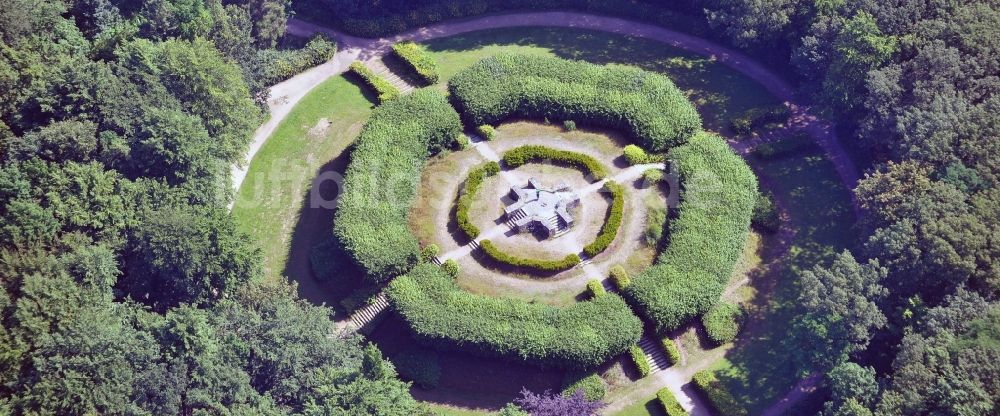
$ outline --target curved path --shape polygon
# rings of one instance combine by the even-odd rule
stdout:
[[[393,37],[374,39],[367,39],[350,36],[331,29],[292,18],[288,23],[288,33],[301,36],[325,33],[337,40],[339,50],[331,60],[272,87],[268,104],[270,117],[255,133],[244,161],[233,167],[232,175],[234,188],[239,189],[245,177],[252,158],[297,103],[312,89],[330,77],[345,72],[349,64],[356,60],[367,60],[387,52],[393,43],[403,40],[419,41],[493,28],[532,26],[566,27],[595,30],[650,39],[713,58],[754,80],[785,103],[792,111],[791,124],[805,132],[823,149],[847,188],[853,189],[859,178],[859,173],[837,139],[833,124],[812,115],[809,107],[797,102],[793,87],[768,69],[742,53],[703,39],[657,26],[611,17],[572,12],[539,12],[498,15],[446,22],[408,31]],[[680,390],[681,377],[662,381],[675,390]],[[852,205],[856,214],[861,212],[852,192]]]

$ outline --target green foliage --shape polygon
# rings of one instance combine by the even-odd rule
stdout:
[[[651,374],[651,366],[642,348],[637,345],[633,345],[629,347],[629,354],[641,378],[646,377]]]
[[[587,255],[592,257],[607,249],[614,240],[621,225],[623,219],[624,203],[624,187],[617,183],[610,180],[603,185],[604,191],[611,193],[612,202],[607,217],[594,241],[586,245],[583,250]]]
[[[481,240],[480,245],[483,252],[493,260],[506,265],[545,273],[556,272],[567,270],[579,264],[581,260],[577,254],[568,254],[563,259],[555,260],[543,260],[537,259],[516,257],[506,253],[497,247],[489,240]]]
[[[741,404],[722,384],[711,371],[705,370],[699,372],[694,375],[693,380],[694,384],[702,394],[712,409],[719,414],[737,416],[743,416],[748,414],[747,410],[743,408]]]
[[[415,385],[428,390],[437,388],[440,382],[441,373],[440,360],[439,354],[435,351],[423,348],[415,347],[411,347],[390,358],[399,374],[404,378],[413,381]]]
[[[495,139],[496,135],[496,131],[494,127],[488,124],[484,124],[477,127],[477,133],[487,141],[491,141]]]
[[[475,125],[494,124],[510,117],[545,118],[572,120],[585,125],[594,125],[623,131],[648,150],[659,151],[684,143],[692,135],[701,130],[701,121],[696,111],[679,89],[665,76],[631,67],[617,65],[601,66],[578,61],[570,61],[557,58],[506,54],[486,58],[459,73],[449,81],[449,88],[460,111]]]
[[[606,395],[606,384],[598,373],[567,372],[563,382],[562,394],[567,397],[571,396],[578,391],[582,390],[585,398],[589,401],[594,401],[603,400]]]
[[[657,393],[657,398],[661,405],[667,416],[685,416],[688,414],[681,406],[669,388],[662,388]]]
[[[577,128],[575,121],[571,120],[565,120],[563,123],[563,127],[565,131],[575,131]]]
[[[733,341],[736,337],[742,323],[743,315],[742,310],[736,305],[724,302],[720,302],[702,316],[701,320],[704,328],[709,339],[717,345],[721,345]]]
[[[647,170],[643,172],[642,177],[643,182],[647,186],[653,186],[657,185],[663,181],[665,177],[664,171],[661,169],[652,168]]]
[[[681,352],[677,344],[671,338],[666,337],[662,339],[662,344],[666,352],[666,355],[671,365],[680,365],[682,358]]]
[[[416,74],[428,85],[436,83],[439,79],[437,63],[429,53],[420,45],[413,42],[405,41],[397,43],[392,46],[393,53],[403,61],[407,63]]]
[[[397,98],[402,95],[398,89],[387,80],[376,74],[360,61],[357,61],[350,64],[350,71],[361,79],[376,92],[379,102],[384,103]]]
[[[454,259],[450,259],[441,264],[441,266],[444,271],[450,276],[454,278],[457,277],[460,271],[460,267],[458,263]]]
[[[610,273],[610,277],[615,285],[615,286],[620,292],[625,290],[631,283],[630,277],[624,267],[619,264],[615,264],[617,265],[612,266],[609,272]]]
[[[757,201],[754,207],[753,216],[750,223],[759,230],[772,234],[778,231],[780,227],[780,213],[775,203],[773,194],[770,191],[759,194]]]
[[[586,287],[590,294],[590,297],[597,297],[605,295],[607,293],[602,284],[599,280],[593,279],[588,281]]]
[[[456,221],[459,227],[465,234],[468,238],[473,240],[479,236],[480,231],[478,227],[474,225],[469,217],[469,211],[485,178],[495,175],[499,172],[499,164],[493,160],[471,169],[465,182],[464,187],[458,200],[456,210]]]
[[[388,294],[396,310],[421,342],[439,349],[463,351],[482,356],[494,356],[527,361],[533,364],[563,368],[593,368],[609,358],[622,353],[641,336],[642,325],[619,296],[610,294],[561,308],[509,298],[501,298],[472,294],[464,291],[439,268],[427,264],[417,266],[408,274],[392,281],[388,289]]]
[[[315,36],[303,48],[294,50],[283,50],[269,49],[258,52],[258,59],[264,62],[258,82],[269,86],[292,77],[310,68],[321,64],[333,58],[338,49],[335,42],[323,36]]]
[[[345,177],[344,187],[334,222],[334,234],[358,265],[375,281],[384,281],[405,272],[415,264],[419,253],[418,243],[409,230],[407,220],[410,203],[415,196],[422,166],[428,155],[447,148],[460,133],[462,128],[458,115],[440,93],[420,90],[376,108],[359,135]]]
[[[463,134],[461,134],[455,138],[456,146],[458,150],[464,150],[470,148],[471,142],[469,138]]]
[[[786,105],[777,105],[769,107],[755,107],[748,110],[740,116],[730,120],[730,127],[736,134],[747,135],[760,128],[773,123],[786,123],[791,115],[791,111]]]
[[[438,255],[440,254],[440,249],[438,245],[432,243],[428,245],[421,249],[420,256],[421,261],[429,262]]]
[[[624,151],[623,149],[624,156],[630,165],[636,165],[640,164],[649,163],[650,159],[649,155],[641,148],[633,144],[625,145]]]
[[[720,137],[708,134],[699,134],[685,145],[672,150],[669,157],[678,168],[684,188],[677,218],[670,223],[670,244],[659,255],[656,264],[637,277],[624,293],[627,299],[660,331],[665,332],[677,328],[709,310],[718,300],[742,251],[748,234],[751,216],[757,195],[757,179],[744,161],[733,153]]]
[[[503,154],[502,159],[508,167],[513,169],[532,162],[551,162],[568,165],[582,170],[589,179],[595,181],[603,180],[607,175],[606,168],[596,159],[583,153],[554,149],[538,145],[524,145],[507,151]]]

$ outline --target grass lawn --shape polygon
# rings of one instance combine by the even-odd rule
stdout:
[[[747,406],[751,414],[758,413],[787,392],[798,380],[798,369],[788,358],[792,353],[785,343],[789,322],[796,313],[795,300],[799,290],[797,277],[801,271],[826,262],[834,254],[854,247],[858,233],[854,228],[856,221],[850,205],[850,195],[840,181],[832,165],[824,156],[823,151],[806,137],[796,137],[775,147],[787,149],[770,158],[754,158],[751,162],[763,182],[767,183],[790,212],[796,234],[791,242],[788,253],[760,270],[752,279],[759,279],[759,296],[749,300],[751,318],[736,345],[724,358],[713,365],[717,375],[737,398]]]
[[[441,405],[429,402],[424,402],[436,416],[484,416],[494,414],[494,413],[459,408]]]
[[[298,282],[300,294],[313,302],[334,304],[337,300],[329,290],[325,290],[310,275],[308,257],[311,248],[331,235],[333,209],[320,207],[310,207],[309,198],[314,181],[321,172],[343,172],[347,163],[346,150],[358,133],[373,108],[372,102],[359,87],[344,77],[338,76],[325,81],[303,98],[280,125],[252,160],[247,176],[238,192],[232,213],[241,230],[250,234],[262,247],[267,279],[279,279],[286,276]],[[324,199],[330,199],[338,193],[334,181],[324,181],[318,189]]]
[[[652,397],[642,400],[630,406],[623,409],[613,416],[665,416],[666,414],[663,410],[656,396],[652,396]]]
[[[714,60],[661,43],[650,40],[586,30],[565,28],[521,27],[487,30],[424,42],[439,64],[441,80],[437,87],[444,89],[448,80],[462,69],[485,57],[504,52],[513,52],[536,55],[553,55],[568,59],[577,59],[599,64],[617,63],[633,65],[648,70],[665,73],[685,92],[698,108],[705,122],[706,128],[724,133],[730,119],[753,107],[773,105],[781,103],[761,86],[738,72]]]

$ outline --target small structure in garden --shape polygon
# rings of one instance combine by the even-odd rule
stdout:
[[[552,188],[548,188],[532,177],[525,186],[512,186],[508,195],[513,202],[504,208],[505,215],[509,225],[519,232],[532,232],[538,230],[543,231],[549,239],[554,238],[566,233],[575,221],[568,211],[580,203],[580,196],[563,182]]]

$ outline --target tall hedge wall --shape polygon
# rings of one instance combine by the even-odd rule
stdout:
[[[407,215],[418,186],[423,165],[429,155],[453,144],[462,131],[462,126],[458,115],[441,93],[428,90],[419,90],[377,107],[360,133],[348,168],[334,223],[334,234],[372,281],[384,281],[406,272],[416,264],[419,252],[418,242],[407,227]]]
[[[755,203],[757,184],[756,178],[744,161],[734,153],[720,137],[705,132],[694,137],[685,145],[672,150],[667,158],[678,167],[683,187],[678,217],[670,223],[670,241],[666,249],[657,257],[657,264],[636,277],[623,293],[646,319],[655,324],[659,331],[672,330],[708,311],[719,299],[745,244]]]
[[[662,151],[681,144],[701,129],[700,117],[692,105],[670,79],[662,75],[632,67],[617,65],[602,66],[580,61],[573,61],[552,57],[542,57],[511,54],[502,54],[486,58],[462,71],[450,80],[449,88],[461,112],[474,125],[493,124],[510,117],[547,118],[553,120],[574,120],[579,123],[617,129],[629,134],[639,144],[651,151]]]
[[[473,294],[464,291],[436,266],[421,263],[406,275],[392,281],[387,293],[398,312],[408,324],[419,340],[437,349],[458,350],[484,356],[494,356],[522,360],[546,367],[573,368],[588,368],[595,367],[609,358],[623,353],[641,337],[642,324],[620,297],[614,294],[609,294],[563,308],[531,303],[511,298],[498,298]]]

